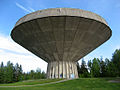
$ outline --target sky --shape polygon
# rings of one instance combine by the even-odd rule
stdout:
[[[41,68],[41,70],[46,72],[47,68],[47,63],[43,60],[33,54],[16,43],[11,39],[10,34],[15,24],[19,19],[27,14],[31,13],[35,11],[50,8],[60,8],[64,7],[69,8],[76,8],[85,10],[93,12],[101,16],[106,20],[112,31],[112,35],[110,39],[106,42],[90,53],[84,57],[84,59],[86,62],[96,57],[97,58],[101,58],[102,56],[104,60],[106,58],[111,59],[112,57],[112,55],[115,50],[120,48],[120,0],[0,0],[0,62],[4,62],[5,65],[8,62],[6,61],[11,61],[14,65],[17,63],[21,64],[24,72],[27,72],[31,70],[36,70],[37,68]],[[79,60],[79,63],[81,63],[81,60]]]

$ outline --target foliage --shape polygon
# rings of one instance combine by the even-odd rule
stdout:
[[[77,64],[78,71],[79,77],[120,77],[120,49],[117,49],[113,54],[112,58],[110,61],[107,57],[104,61],[103,58],[98,59],[100,58],[94,58],[93,60],[89,60],[87,66],[86,63],[83,59],[81,65]]]
[[[15,67],[13,64],[14,63],[12,63],[9,61],[8,61],[6,66],[4,66],[3,61],[0,65],[0,83],[9,83],[16,82],[24,80],[33,79],[42,79],[46,78],[46,73],[43,71],[42,73],[41,70],[38,68],[35,73],[34,69],[33,71],[32,69],[31,71],[27,73],[23,72],[22,67],[22,66],[17,63],[16,63]]]
[[[89,60],[87,64],[86,63],[84,59],[83,58],[82,62],[80,66],[78,62],[77,65],[77,66],[79,77],[106,77],[120,77],[120,49],[118,49],[113,53],[112,58],[111,60],[110,60],[106,58],[105,60],[97,58],[92,59],[94,60]],[[0,68],[0,83],[9,83],[16,82],[24,80],[37,79],[44,79],[46,78],[46,74],[43,70],[43,72],[40,71],[42,70],[38,68],[36,71],[32,70],[30,72],[26,73],[22,71],[22,66],[17,63],[16,63],[15,67],[10,61],[8,61],[6,67],[1,61]]]
[[[120,75],[120,49],[116,49],[114,53],[113,54],[112,58],[112,62],[114,65],[115,68],[116,66],[115,70],[116,68],[116,73],[119,77]]]
[[[82,59],[82,63],[81,66],[78,66],[80,64],[77,65],[78,69],[79,73],[78,71],[79,74],[79,77],[88,77],[88,73],[89,75],[86,64],[84,60],[85,59]]]

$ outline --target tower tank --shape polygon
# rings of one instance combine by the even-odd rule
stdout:
[[[95,49],[109,39],[112,33],[112,32],[107,23],[102,17],[94,13],[87,11],[79,9],[67,8],[51,8],[53,9],[49,9],[41,10],[28,14],[17,21],[17,22],[11,33],[11,36],[14,41],[22,46],[48,63],[47,70],[47,78],[78,78],[78,74],[77,69],[76,62],[89,53]]]

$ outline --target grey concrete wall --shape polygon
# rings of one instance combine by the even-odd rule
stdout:
[[[67,79],[72,78],[78,78],[78,74],[76,64],[76,62],[66,61],[56,61],[48,63],[48,67],[49,67],[47,71],[47,77],[51,79],[52,77],[52,79],[55,78],[69,78]],[[71,77],[72,74],[74,77]]]
[[[111,34],[111,31],[109,27],[102,23],[98,22],[97,21],[79,17],[61,16],[57,17],[48,17],[34,20],[24,23],[23,24],[18,26],[14,29],[12,33],[12,37],[16,42],[24,47],[33,53],[47,62],[52,61],[67,61],[65,60],[72,61],[77,61],[79,60],[86,55],[103,43],[110,38]]]
[[[51,16],[76,16],[88,18],[96,20],[101,22],[107,25],[107,22],[104,20],[105,19],[100,16],[92,12],[79,9],[71,8],[50,8],[52,9],[47,9],[41,10],[28,14],[20,19],[16,24],[15,26],[16,26],[24,22],[35,19],[40,18]]]

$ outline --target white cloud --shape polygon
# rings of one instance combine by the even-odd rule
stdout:
[[[0,62],[4,61],[2,62],[7,63],[5,62],[10,61],[14,63],[14,64],[17,63],[21,64],[23,68],[23,71],[27,72],[31,70],[36,70],[37,67],[42,68],[40,69],[46,71],[47,67],[47,63],[42,60],[38,57],[34,55],[19,45],[12,40],[11,39],[10,37],[7,37],[0,34]]]
[[[18,3],[16,3],[16,7],[17,6],[23,10],[29,13],[31,13],[31,11],[27,9]]]
[[[114,49],[115,52],[116,49],[120,49],[120,45],[116,45]]]
[[[36,12],[35,11],[33,8],[29,7],[29,8],[32,12]]]

